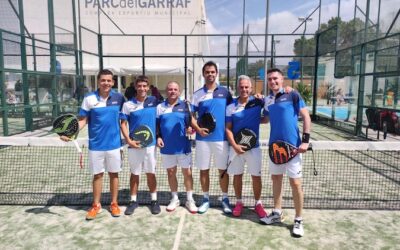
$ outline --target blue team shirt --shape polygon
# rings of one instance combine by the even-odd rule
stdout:
[[[269,116],[271,129],[270,134],[269,144],[270,144],[278,140],[284,141],[296,146],[300,146],[301,142],[298,125],[298,119],[299,111],[306,106],[303,100],[300,95],[297,91],[293,91],[289,93],[285,93],[283,89],[280,89],[276,96],[272,93],[265,98],[264,115]]]
[[[145,125],[149,127],[153,134],[156,135],[156,112],[157,106],[159,102],[154,96],[148,96],[143,102],[139,102],[136,98],[132,98],[124,103],[122,110],[122,115],[121,119],[128,121],[129,127],[129,134],[131,134],[138,126]],[[155,135],[153,141],[148,146],[155,146],[156,140]]]
[[[190,142],[186,136],[186,129],[188,125],[188,121],[189,113],[187,106],[184,101],[179,100],[177,104],[172,106],[168,104],[167,100],[157,106],[157,126],[159,127],[162,138],[165,146],[159,149],[162,154],[174,155],[179,154],[187,154],[191,152],[191,147]]]
[[[214,117],[216,121],[216,128],[210,135],[203,137],[196,133],[196,140],[203,141],[222,141],[226,140],[225,129],[225,114],[226,108],[232,101],[232,97],[230,93],[227,88],[218,85],[214,90],[209,93],[205,85],[193,94],[192,104],[194,107],[194,111],[198,112],[199,119],[205,112],[210,112]]]
[[[226,123],[232,123],[232,131],[235,136],[241,129],[246,128],[251,129],[256,134],[257,138],[257,143],[255,147],[259,147],[259,131],[261,119],[261,115],[264,104],[262,100],[258,104],[248,108],[244,108],[246,106],[239,103],[239,98],[236,98],[226,109]],[[248,103],[253,101],[256,99],[252,96],[248,99]]]
[[[98,90],[87,94],[83,100],[81,108],[78,115],[82,117],[87,117],[88,121],[89,143],[89,149],[96,151],[104,151],[113,150],[121,147],[120,121],[121,115],[120,111],[125,100],[122,95],[111,90],[109,97],[105,100],[100,96]]]

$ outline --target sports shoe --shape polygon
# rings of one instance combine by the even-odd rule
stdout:
[[[298,237],[302,237],[304,234],[303,221],[301,220],[295,220],[294,222],[292,234],[294,235],[292,236]]]
[[[133,214],[136,208],[138,208],[139,205],[137,201],[130,201],[124,213],[125,215],[129,215]]]
[[[284,221],[283,212],[280,213],[280,214],[274,211],[273,211],[267,216],[259,219],[262,224],[271,225],[269,224],[279,223]]]
[[[254,210],[257,214],[260,217],[258,218],[263,218],[267,216],[268,215],[264,208],[263,207],[261,203],[256,205]]]
[[[161,211],[159,204],[157,200],[152,200],[154,201],[151,201],[150,209],[151,213],[155,215],[160,213]]]
[[[171,212],[175,210],[177,206],[178,207],[180,204],[180,203],[179,199],[172,199],[168,205],[166,209],[169,212]]]
[[[205,198],[203,198],[203,202],[201,206],[198,209],[198,213],[201,214],[206,213],[210,206],[209,199]]]
[[[231,214],[232,212],[232,210],[230,206],[229,199],[227,198],[223,198],[221,203],[222,209],[225,214]]]
[[[88,211],[86,216],[86,220],[91,220],[95,219],[96,215],[102,212],[101,204],[100,203],[98,204],[92,204],[92,206]]]
[[[243,203],[241,202],[237,202],[234,208],[232,214],[234,215],[232,216],[239,217],[240,217],[242,213],[243,209]]]
[[[111,203],[110,207],[111,215],[114,217],[119,217],[121,213],[120,210],[120,209],[117,203]]]
[[[186,207],[190,213],[195,214],[198,212],[198,209],[196,205],[194,200],[187,200],[185,204]]]

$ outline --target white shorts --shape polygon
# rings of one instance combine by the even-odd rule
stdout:
[[[302,176],[302,158],[301,154],[299,154],[287,163],[278,165],[273,163],[269,158],[269,166],[270,174],[273,175],[279,175],[287,173],[287,175],[291,178],[301,178]]]
[[[121,154],[122,149],[119,148],[117,149],[106,151],[95,151],[89,150],[89,166],[90,172],[94,175],[105,172],[113,173],[117,173],[121,171],[122,160],[121,159]]]
[[[214,161],[213,167],[217,167],[218,169],[225,170],[227,166],[228,156],[228,141],[209,142],[196,140],[196,167],[202,170],[208,170],[211,165],[211,157],[213,154],[213,163]]]
[[[244,153],[239,155],[235,154],[234,148],[230,147],[229,152],[229,160],[232,160],[229,167],[227,171],[229,175],[240,175],[244,173],[244,165],[247,164],[247,171],[250,175],[255,176],[261,176],[262,160],[262,152],[260,148],[254,148]],[[236,155],[233,159],[232,158],[234,154]]]
[[[168,169],[173,167],[178,166],[182,168],[190,168],[192,165],[192,153],[188,153],[190,154],[179,154],[175,155],[161,154],[162,158],[162,165],[164,169]]]
[[[131,173],[135,175],[140,175],[142,172],[147,173],[151,173],[155,174],[156,170],[156,147],[154,146],[148,146],[150,147],[140,148],[128,148],[128,159],[130,170]]]

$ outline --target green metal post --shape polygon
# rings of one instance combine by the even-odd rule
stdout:
[[[98,34],[98,45],[99,61],[99,66],[101,70],[104,68],[103,59],[103,47],[102,38],[102,34]]]
[[[313,94],[312,109],[312,113],[311,117],[314,122],[316,119],[317,100],[318,86],[318,70],[319,52],[319,41],[320,35],[318,32],[316,35],[316,45],[315,56],[314,73],[314,77]]]
[[[228,37],[228,42],[227,40],[228,44],[227,49],[228,54],[227,61],[227,86],[229,91],[230,87],[230,38],[231,38],[229,34]]]
[[[0,79],[1,97],[2,113],[1,111],[3,122],[3,135],[7,137],[9,133],[8,128],[8,107],[6,101],[5,84],[5,77],[3,69],[4,69],[4,62],[3,43],[2,32],[0,29]]]
[[[25,129],[28,131],[32,131],[33,127],[32,109],[29,104],[29,85],[26,72],[27,68],[26,49],[26,44],[24,30],[25,30],[24,19],[23,4],[23,0],[19,0],[18,2],[19,8],[19,16],[21,40],[20,42],[21,60],[21,67],[23,71],[22,75],[23,89],[24,106],[25,106],[24,110],[25,116]]]
[[[367,32],[368,24],[370,9],[370,0],[367,0],[366,9],[366,17],[364,29],[364,38],[363,43],[361,47],[360,70],[359,89],[358,94],[357,115],[356,121],[355,134],[359,136],[360,135],[362,134],[362,124],[363,110],[364,96],[365,80],[366,60]],[[375,75],[374,78],[375,80]]]
[[[77,88],[84,87],[80,85],[84,83],[83,82],[82,75],[80,74],[79,59],[78,41],[77,36],[76,11],[75,1],[73,0],[71,0],[72,6],[73,19],[73,23],[74,35],[73,34],[74,40],[74,46],[75,66],[75,75],[76,73],[75,80],[76,81],[75,88],[76,88],[75,92],[79,91],[79,89]]]
[[[140,36],[142,37],[142,75],[145,75],[145,37],[144,35]]]
[[[184,38],[184,57],[185,55],[184,62],[184,73],[185,71],[184,75],[185,79],[184,77],[185,94],[185,98],[187,101],[188,95],[187,91],[188,93],[187,76],[187,35],[185,35]]]
[[[36,51],[36,47],[35,36],[36,35],[32,34],[32,46],[33,62],[34,72],[38,71],[37,70],[37,66]],[[38,78],[39,77],[35,76],[35,85],[34,89],[35,93],[35,99],[37,107],[37,113],[39,110],[39,94],[37,82],[38,82]]]

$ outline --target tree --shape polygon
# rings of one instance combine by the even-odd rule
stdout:
[[[258,60],[254,63],[249,63],[248,68],[248,76],[256,78],[258,75],[259,68],[260,69],[264,68],[264,60]]]
[[[342,21],[340,17],[333,17],[326,23],[322,23],[317,33],[319,33],[319,42],[318,46],[319,54],[325,54],[331,52],[335,52],[336,48],[336,43],[338,48],[345,48],[350,47],[355,44],[358,44],[363,41],[364,29],[364,23],[360,18],[356,18],[347,22]],[[315,37],[307,39],[303,36],[300,38],[295,40],[294,45],[294,51],[295,55],[294,60],[303,61],[303,74],[308,75],[312,75],[313,73],[314,60],[316,45]],[[369,39],[372,33],[368,32],[367,35]],[[305,56],[313,56],[311,57],[303,57]]]

